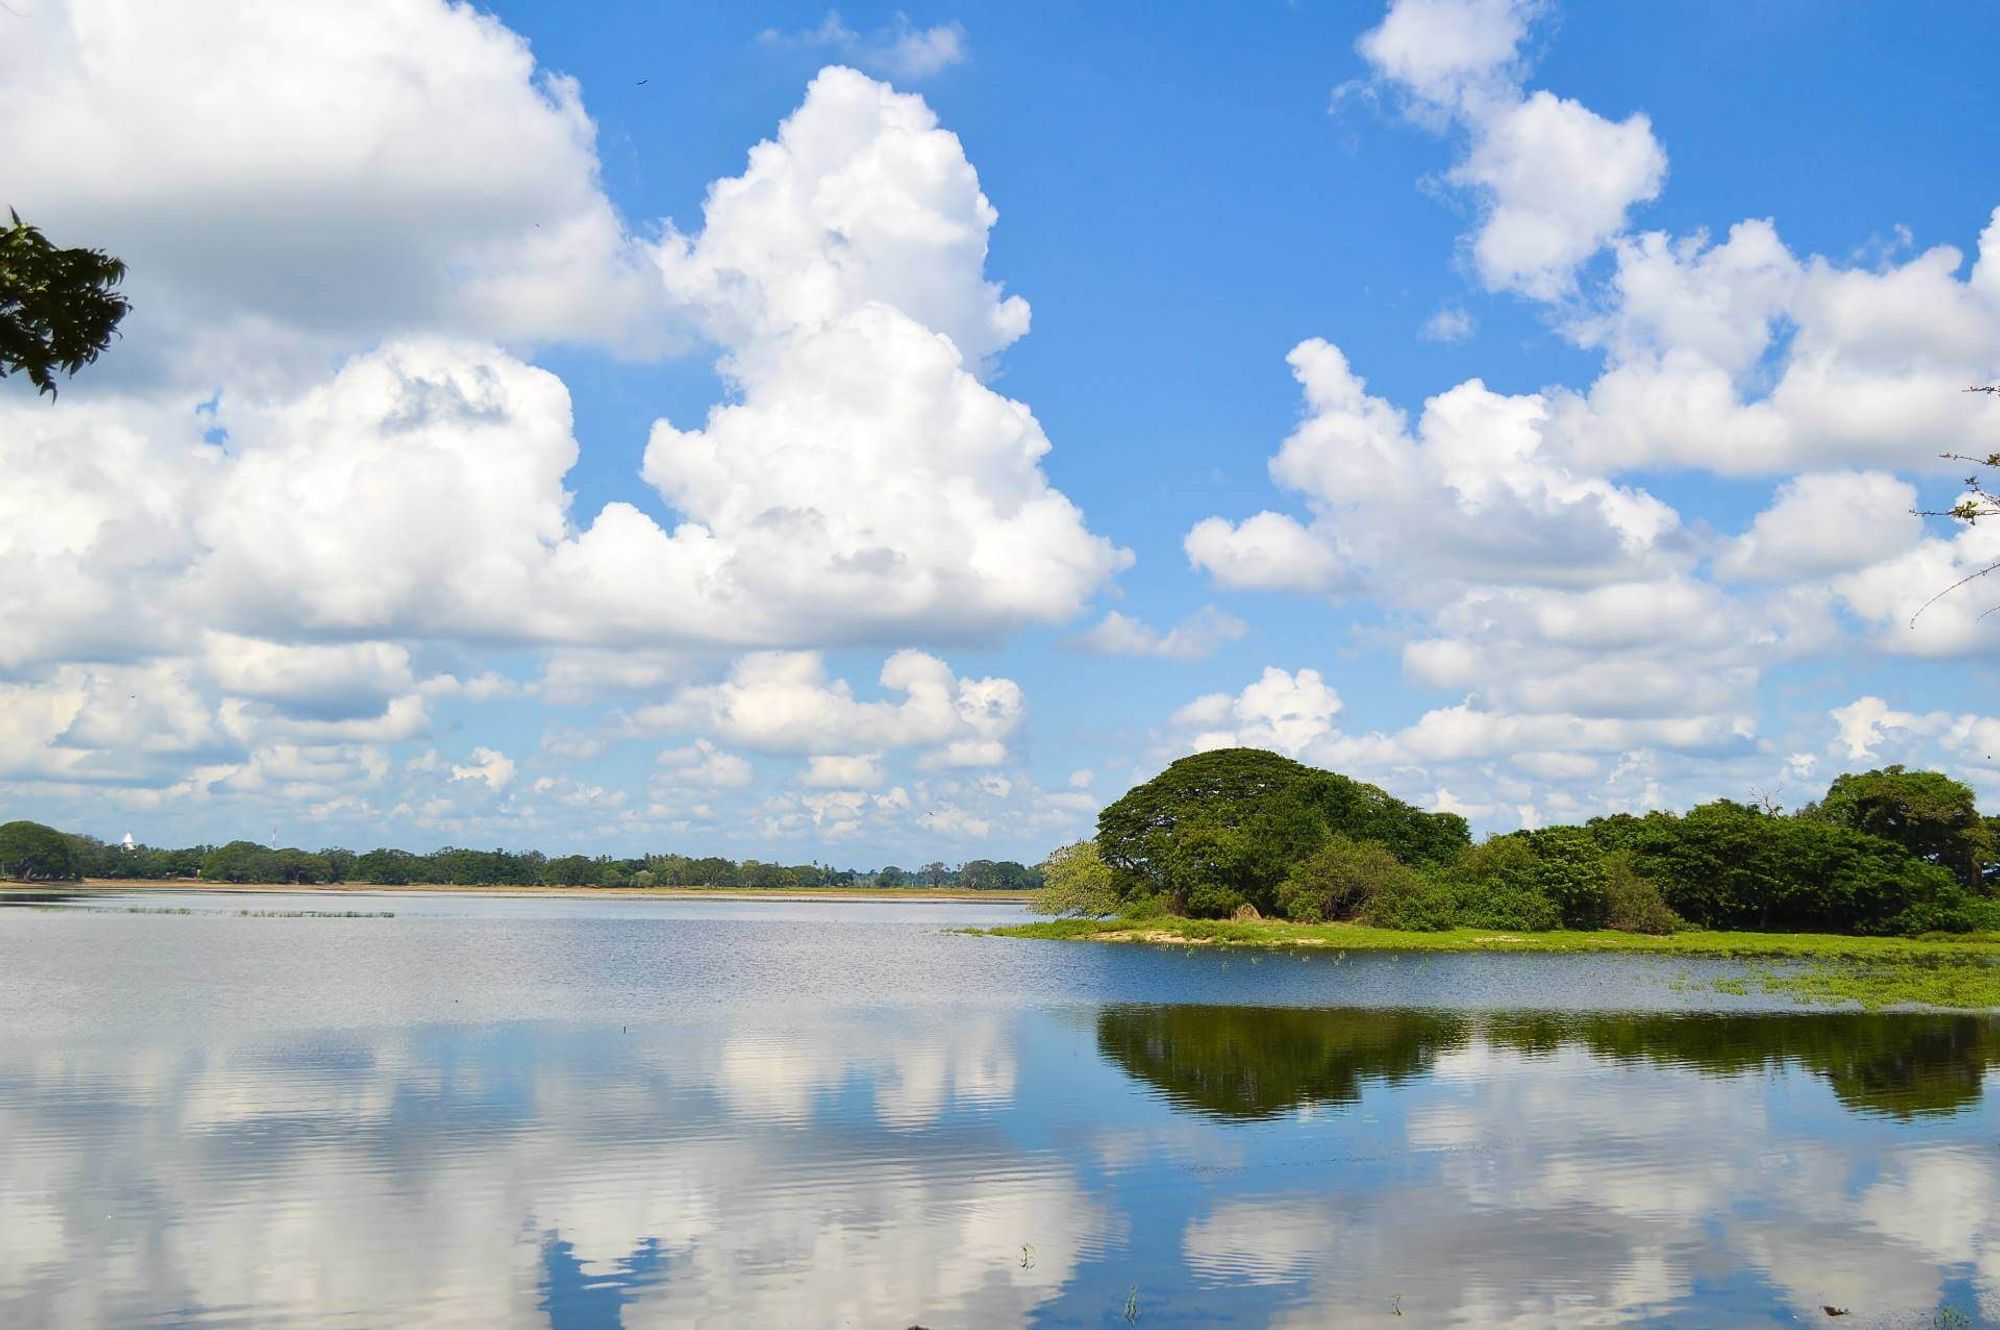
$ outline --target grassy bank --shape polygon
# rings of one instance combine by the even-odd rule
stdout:
[[[1169,945],[1400,952],[1638,953],[1767,962],[1750,968],[1742,980],[1722,980],[1723,991],[1741,993],[1756,983],[1766,991],[1812,1002],[1878,1007],[1896,1005],[1978,1010],[2000,1008],[2000,933],[1916,938],[1694,931],[1657,936],[1610,931],[1507,932],[1473,929],[1407,933],[1352,924],[1301,924],[1275,920],[1231,921],[1154,918],[1141,920],[1053,920],[976,931],[989,936]]]
[[[1966,959],[2000,960],[2000,935],[1990,933],[1912,938],[1806,934],[1688,931],[1659,936],[1612,931],[1511,932],[1464,928],[1435,932],[1406,932],[1346,923],[1306,924],[1275,920],[1235,921],[1156,918],[1138,920],[1059,919],[983,930],[988,935],[1053,939],[1263,947],[1308,947],[1355,951],[1421,951],[1634,952],[1757,958],[1820,958],[1877,960]]]
[[[210,882],[188,879],[158,880],[87,879],[82,883],[17,885],[6,888],[13,891],[88,892],[178,891],[311,893],[333,895],[454,894],[464,895],[607,899],[688,898],[763,901],[802,901],[806,900],[1020,902],[1032,894],[1026,891],[971,891],[953,888],[903,887],[880,888],[800,887],[768,888],[718,887],[579,887],[424,884],[392,885],[357,883],[302,885],[295,884]]]

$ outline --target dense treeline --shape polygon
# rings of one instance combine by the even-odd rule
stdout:
[[[1823,800],[1790,814],[1721,799],[1680,814],[1621,815],[1492,837],[1474,846],[1463,818],[1421,811],[1378,788],[1256,749],[1227,749],[1182,759],[1103,810],[1095,838],[1051,855],[1039,904],[1046,912],[1089,915],[1164,913],[1203,918],[1273,916],[1304,922],[1352,921],[1418,932],[1470,927],[1525,931],[1614,928],[1661,934],[1681,928],[1904,934],[2000,927],[1995,820],[1980,815],[1970,788],[1944,775],[1895,767],[1838,777]]]
[[[864,870],[668,854],[624,858],[446,847],[423,855],[389,847],[359,853],[337,846],[310,852],[296,847],[275,848],[248,841],[179,848],[111,844],[87,835],[66,835],[40,824],[20,821],[0,825],[0,875],[21,881],[194,879],[241,884],[317,884],[614,887],[685,886],[766,888],[927,886],[980,890],[1030,889],[1042,886],[1041,871],[1014,861],[972,860],[952,868],[939,860],[908,870],[895,866]]]

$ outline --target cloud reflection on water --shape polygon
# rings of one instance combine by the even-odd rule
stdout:
[[[1853,1326],[2000,1292],[2000,1174],[1984,1087],[2000,1054],[1993,1021],[1961,1017],[1540,1017],[1115,1005],[1093,1009],[815,1011],[792,1006],[658,1023],[517,1022],[75,1044],[0,1044],[0,1322],[63,1325],[316,1323],[542,1326],[1106,1324],[1136,1284],[1147,1323],[1535,1326],[1780,1323],[1828,1301],[1855,1307]]]

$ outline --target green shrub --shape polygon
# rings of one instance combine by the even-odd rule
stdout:
[[[1166,899],[1156,895],[1142,895],[1123,901],[1117,911],[1117,917],[1126,921],[1140,921],[1170,916],[1172,912]]]
[[[2000,900],[1989,898],[1976,898],[1967,902],[1964,912],[1969,931],[2000,933]]]
[[[1629,851],[1615,851],[1604,859],[1606,908],[1603,926],[1614,930],[1657,935],[1669,934],[1686,925],[1666,903],[1655,882],[1637,874]]]
[[[1449,884],[1457,926],[1515,932],[1555,930],[1561,926],[1560,914],[1552,903],[1533,888],[1502,882],[1480,882],[1459,878]]]
[[[1120,902],[1111,871],[1104,863],[1094,840],[1083,840],[1062,847],[1052,853],[1042,866],[1043,886],[1030,898],[1030,908],[1037,914],[1073,917],[1105,917],[1119,912]]]
[[[1357,841],[1335,834],[1310,856],[1298,863],[1277,890],[1278,904],[1286,918],[1306,922],[1353,919],[1364,915],[1377,895],[1384,890],[1413,891],[1423,886],[1418,874],[1399,860],[1387,846],[1375,841]]]
[[[1452,899],[1454,916],[1460,926],[1512,931],[1547,931],[1561,926],[1562,914],[1541,889],[1542,863],[1528,840],[1519,835],[1496,837],[1466,851],[1439,876]]]
[[[1557,826],[1517,834],[1533,853],[1534,861],[1527,874],[1534,889],[1554,907],[1563,928],[1593,930],[1604,926],[1608,908],[1607,890],[1608,882],[1604,850],[1585,829],[1571,826]]]
[[[1245,896],[1230,886],[1201,881],[1187,888],[1182,897],[1182,912],[1192,918],[1215,919],[1230,918],[1249,902]]]
[[[1365,907],[1361,920],[1373,926],[1404,931],[1426,932],[1448,930],[1457,924],[1456,906],[1449,885],[1422,874],[1411,873],[1396,875],[1378,891]]]

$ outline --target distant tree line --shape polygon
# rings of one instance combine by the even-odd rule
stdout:
[[[1722,799],[1677,813],[1623,814],[1471,841],[1464,819],[1417,809],[1376,787],[1257,749],[1227,749],[1183,759],[1102,810],[1096,837],[1052,854],[1037,905],[1047,913],[1091,916],[1165,914],[1210,918],[1280,917],[1303,922],[1351,921],[1418,932],[1463,927],[1520,931],[1611,928],[1662,934],[1682,927],[1891,935],[2000,929],[2000,820],[1981,815],[1969,787],[1941,773],[1892,767],[1837,777],[1823,799],[1792,813]]]
[[[687,886],[760,888],[925,886],[980,890],[1035,889],[1043,885],[1042,872],[1015,861],[974,859],[953,867],[937,860],[908,870],[895,866],[864,869],[666,854],[621,857],[445,847],[425,854],[384,847],[359,853],[339,846],[312,851],[243,841],[175,848],[109,843],[93,836],[63,833],[38,823],[18,821],[0,825],[0,875],[19,881],[191,879],[242,884],[319,884],[611,887]]]

